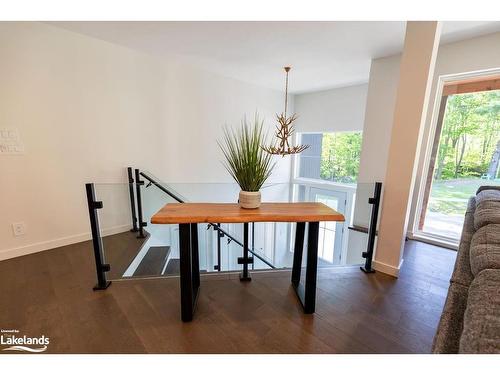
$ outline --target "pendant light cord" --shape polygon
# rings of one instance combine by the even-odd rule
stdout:
[[[287,109],[288,91],[288,76],[290,68],[291,67],[285,67],[286,74],[285,91],[285,106],[284,111],[285,119],[287,114]]]

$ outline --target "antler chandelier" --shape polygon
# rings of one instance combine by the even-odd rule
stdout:
[[[287,117],[288,81],[288,77],[291,67],[283,67],[286,73],[285,94],[285,100],[284,111],[280,115],[276,114],[278,124],[276,125],[277,131],[275,135],[277,139],[274,145],[266,146],[262,148],[270,154],[279,155],[283,156],[300,153],[309,147],[309,145],[304,145],[290,146],[289,138],[292,136],[295,130],[293,122],[297,119],[296,114],[293,114],[289,117]]]

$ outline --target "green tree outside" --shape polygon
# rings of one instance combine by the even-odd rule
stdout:
[[[495,179],[498,174],[498,154],[500,150],[500,90],[449,96],[447,103],[440,143],[438,151],[434,176],[436,181],[464,178],[472,178]]]
[[[432,188],[428,208],[430,212],[446,215],[455,215],[462,218],[466,209],[468,198],[475,193],[478,187],[482,185],[499,185],[500,143],[500,90],[492,91],[453,95],[448,97],[434,171]]]

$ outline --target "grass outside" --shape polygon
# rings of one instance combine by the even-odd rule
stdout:
[[[485,185],[500,185],[500,179],[492,180],[477,179],[457,179],[433,181],[428,207],[428,211],[451,215],[455,214],[464,215],[466,210],[468,199],[475,194],[479,187]]]

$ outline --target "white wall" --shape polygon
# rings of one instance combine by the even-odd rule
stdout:
[[[0,155],[1,180],[0,189],[0,258],[85,239],[89,229],[85,197],[84,183],[94,181],[124,181],[125,166],[133,164],[159,166],[155,156],[160,148],[160,139],[156,137],[163,123],[161,110],[162,72],[161,64],[143,55],[38,23],[0,23],[0,52],[1,58],[0,81],[0,128],[17,128],[25,147],[25,155]],[[26,222],[27,235],[14,238],[11,228],[12,222]]]
[[[275,114],[282,111],[284,99],[283,93],[250,85],[236,80],[213,75],[213,74],[191,68],[184,64],[169,63],[165,85],[165,105],[164,110],[165,122],[162,151],[159,157],[169,181],[180,182],[232,182],[230,176],[220,163],[222,156],[216,141],[221,138],[223,125],[239,126],[244,114],[252,124],[257,111],[260,118],[265,120],[270,138],[273,134],[275,126]],[[290,177],[290,158],[275,157],[278,165],[269,181],[288,182]],[[293,97],[290,104],[293,111]]]
[[[360,160],[360,165],[358,181],[362,183],[384,182],[386,167],[396,99],[397,89],[399,81],[399,67],[401,55],[394,56],[371,60],[370,76],[366,104],[365,120],[363,130],[363,139]]]
[[[296,122],[296,132],[323,132],[346,131],[359,131],[363,130],[365,110],[368,86],[367,84],[358,85],[327,90],[297,95],[295,97],[295,111],[298,115]]]
[[[220,136],[223,122],[238,125],[241,117],[246,113],[251,117],[256,110],[267,118],[267,126],[272,127],[273,114],[281,110],[283,98],[281,93],[210,74],[172,61],[162,61],[128,49],[41,23],[0,22],[0,83],[0,128],[18,128],[26,150],[23,155],[0,155],[0,259],[55,247],[87,239],[89,228],[84,188],[84,182],[125,182],[125,167],[129,165],[150,170],[166,181],[198,182],[205,181],[231,181],[219,161],[221,157],[215,142]],[[290,160],[282,159],[273,181],[289,181]],[[11,227],[12,222],[26,222],[27,235],[14,238]]]

